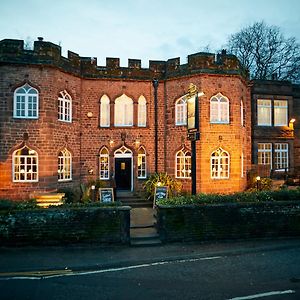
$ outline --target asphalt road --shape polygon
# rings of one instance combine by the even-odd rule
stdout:
[[[149,249],[121,249],[113,249],[99,250],[99,257],[95,256],[85,264],[83,261],[79,264],[81,250],[68,249],[72,252],[74,266],[63,267],[62,262],[53,264],[54,270],[48,267],[38,268],[38,262],[36,258],[32,264],[32,270],[24,261],[21,265],[22,254],[17,257],[18,251],[21,253],[22,249],[14,250],[9,255],[9,249],[1,250],[0,296],[0,300],[13,299],[116,299],[232,299],[238,300],[247,299],[300,299],[300,241],[258,241],[254,246],[251,242],[207,245],[193,245],[189,246],[175,245]],[[119,260],[119,253],[128,255],[127,260]],[[33,256],[42,255],[42,250],[38,250]],[[15,254],[16,266],[11,266]],[[136,255],[144,254],[142,258],[136,259]],[[5,256],[10,264],[5,263]],[[86,253],[81,257],[87,259]],[[56,256],[60,253],[56,248]],[[49,257],[45,260],[49,263]],[[63,256],[65,252],[61,250]]]

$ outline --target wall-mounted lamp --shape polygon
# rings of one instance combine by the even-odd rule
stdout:
[[[293,118],[289,121],[289,127],[292,129],[294,129],[294,123],[296,120],[297,119]]]
[[[91,176],[93,174],[94,170],[92,168],[88,170],[88,172]]]
[[[89,118],[93,117],[93,113],[92,112],[88,112],[87,115],[88,119]]]
[[[111,148],[113,146],[114,142],[115,141],[111,140],[109,142]]]
[[[136,147],[139,147],[140,144],[140,140],[138,138],[135,142]]]

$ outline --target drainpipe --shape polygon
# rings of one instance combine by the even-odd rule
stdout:
[[[158,106],[157,91],[159,83],[158,79],[153,79],[152,83],[154,88],[154,115],[155,121],[154,119],[155,125],[154,124],[155,132],[155,141],[154,139],[155,145],[155,173],[159,172],[158,171]]]

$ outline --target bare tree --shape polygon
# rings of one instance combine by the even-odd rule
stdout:
[[[278,27],[274,26],[269,26],[263,22],[257,22],[252,25],[242,29],[240,32],[233,34],[228,38],[227,45],[228,50],[239,58],[244,67],[249,69],[252,79],[272,79],[299,81],[300,79],[300,47],[295,38],[285,38]]]

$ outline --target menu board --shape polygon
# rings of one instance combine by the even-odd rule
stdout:
[[[100,202],[105,203],[109,203],[114,202],[114,197],[113,188],[99,188],[99,190]]]

